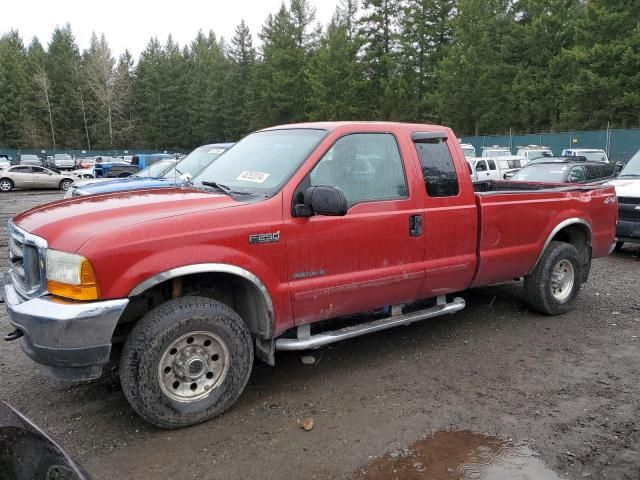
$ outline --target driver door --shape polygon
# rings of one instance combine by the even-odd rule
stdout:
[[[410,196],[402,159],[396,138],[390,133],[359,133],[346,135],[338,139],[296,189],[294,200],[310,186],[330,186],[342,190],[348,202],[348,210],[345,216],[330,216],[316,215],[307,218],[285,217],[285,234],[288,262],[288,274],[294,317],[297,325],[415,300],[424,278],[424,240],[421,229],[421,197],[417,193]],[[410,228],[420,223],[420,230]]]

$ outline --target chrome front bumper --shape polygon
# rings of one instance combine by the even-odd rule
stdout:
[[[112,335],[120,317],[130,300],[124,299],[90,302],[79,302],[67,301],[47,295],[31,299],[24,299],[17,292],[11,282],[10,274],[6,274],[3,280],[4,297],[10,323],[24,334],[20,339],[21,348],[31,359],[40,364],[45,373],[56,378],[68,380],[86,380],[101,377],[102,367],[109,361]]]

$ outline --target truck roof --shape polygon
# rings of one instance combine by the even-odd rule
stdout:
[[[402,129],[412,131],[418,130],[423,131],[446,131],[451,130],[447,127],[438,125],[417,123],[410,123],[383,121],[336,121],[334,122],[306,122],[291,124],[279,125],[265,128],[258,131],[265,131],[281,129],[307,128],[310,129],[321,129],[331,131],[344,127],[354,127],[361,126],[369,128],[373,126],[384,128]]]

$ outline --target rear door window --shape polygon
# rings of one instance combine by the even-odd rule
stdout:
[[[572,167],[567,179],[568,182],[573,183],[578,183],[582,182],[587,181],[587,175],[584,166],[575,166]]]
[[[489,160],[487,161],[489,169],[493,171],[497,168],[494,160]]]

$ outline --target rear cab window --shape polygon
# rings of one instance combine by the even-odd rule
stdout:
[[[426,190],[429,197],[444,197],[457,196],[460,190],[459,188],[458,177],[452,157],[446,142],[446,137],[438,132],[431,132],[427,133],[417,133],[413,135],[414,144],[419,158]],[[476,171],[481,171],[479,162],[476,166]]]

